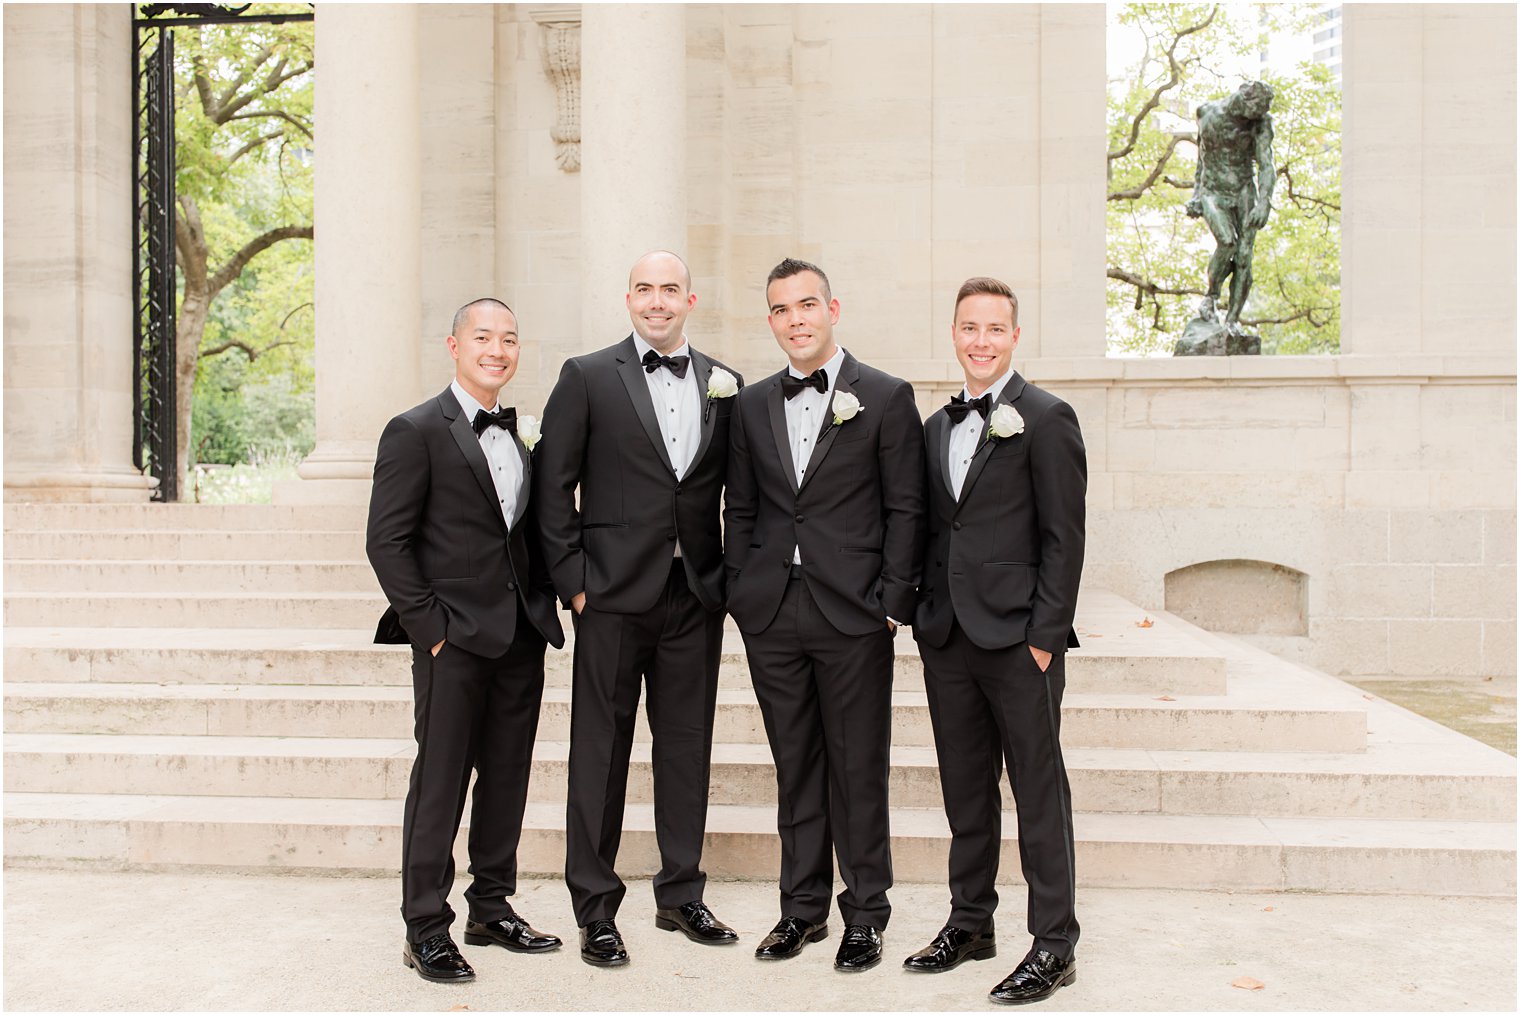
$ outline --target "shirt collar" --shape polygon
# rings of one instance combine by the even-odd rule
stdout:
[[[473,421],[477,412],[482,410],[493,412],[498,410],[494,407],[488,410],[462,388],[457,379],[451,382],[450,387],[466,416],[467,421]]]
[[[635,331],[632,335],[635,346],[637,358],[641,361],[646,353],[650,351],[656,351],[657,355],[661,355]],[[680,346],[665,355],[673,356],[680,355],[689,355],[688,344],[683,334]]]
[[[990,400],[993,405],[998,403],[1002,392],[1014,373],[1014,369],[1011,364],[1006,372],[983,393],[992,395]],[[969,388],[963,385],[961,394],[963,399],[970,400]]]
[[[820,368],[826,371],[829,389],[833,389],[837,382],[846,352],[843,346],[838,346],[834,355]],[[800,373],[789,361],[787,369],[790,376],[797,378],[803,378],[808,376]]]

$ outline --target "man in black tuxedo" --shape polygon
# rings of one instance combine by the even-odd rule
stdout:
[[[560,939],[534,930],[506,900],[516,892],[516,862],[543,686],[545,643],[564,644],[529,508],[533,456],[518,435],[515,409],[498,407],[498,394],[516,370],[520,349],[515,314],[499,300],[476,300],[458,311],[446,344],[457,365],[455,380],[441,394],[390,420],[379,440],[367,529],[367,554],[390,605],[377,630],[376,642],[412,644],[416,751],[404,813],[402,853],[403,915],[407,930],[403,961],[429,981],[473,980],[474,974],[448,934],[454,915],[446,899],[454,881],[453,849],[472,768],[477,771],[468,846],[473,883],[466,893],[469,909],[464,941],[522,952],[544,952],[560,946]]]
[[[622,830],[628,766],[642,681],[653,742],[654,820],[663,865],[653,881],[657,925],[705,944],[730,944],[738,939],[702,902],[706,877],[701,867],[723,620],[723,580],[719,504],[727,471],[729,418],[741,379],[688,344],[682,328],[695,301],[686,264],[673,253],[657,250],[639,259],[630,272],[627,305],[635,333],[608,348],[567,360],[546,406],[537,482],[540,525],[554,588],[575,613],[576,629],[566,837],[566,877],[581,934],[581,958],[596,966],[616,966],[629,960],[614,919],[626,890],[614,868]]]
[[[922,424],[908,383],[861,363],[836,345],[831,331],[840,311],[821,268],[789,258],[771,271],[766,290],[770,326],[790,365],[741,393],[734,426],[725,513],[728,605],[744,637],[752,679],[774,757],[779,797],[781,920],[755,952],[761,959],[785,959],[826,936],[833,868],[831,849],[836,852],[844,888],[838,899],[846,930],[834,964],[843,971],[866,970],[881,961],[881,936],[891,912],[886,893],[892,884],[888,800],[893,638],[897,623],[910,621],[920,569],[924,528]]]
[[[965,389],[925,424],[930,539],[914,630],[922,658],[947,816],[952,832],[949,867],[952,907],[949,922],[929,946],[904,961],[908,969],[935,973],[997,954],[993,922],[1002,821],[999,781],[1005,756],[1017,810],[1022,871],[1028,884],[1028,926],[1034,945],[1012,974],[990,993],[994,1002],[1017,1004],[1042,1000],[1075,978],[1074,845],[1069,787],[1059,741],[1065,650],[1077,646],[1073,623],[1084,556],[1086,458],[1078,421],[1070,405],[1027,382],[1011,366],[1019,335],[1016,297],[1002,281],[973,277],[958,292],[953,329],[954,347],[965,376]]]

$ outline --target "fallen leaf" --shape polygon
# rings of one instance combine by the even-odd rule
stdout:
[[[1140,621],[1136,622],[1134,626],[1141,628],[1149,628],[1154,626],[1154,622],[1150,617],[1145,617]]]
[[[1153,700],[1164,701],[1173,701],[1177,700],[1173,697],[1164,695],[1153,698]]]
[[[1261,911],[1266,912],[1273,912],[1275,907],[1268,906]]]
[[[1367,700],[1376,700],[1374,695],[1363,693],[1362,697]]]
[[[1494,678],[1491,676],[1486,676],[1481,679],[1485,682],[1491,682]]]
[[[446,1010],[450,1011],[469,1011],[471,1010],[468,1005],[460,1004],[459,1005],[455,1005]]]
[[[1254,991],[1264,989],[1265,985],[1264,983],[1251,977],[1245,976],[1241,976],[1231,982],[1231,986],[1242,989]]]

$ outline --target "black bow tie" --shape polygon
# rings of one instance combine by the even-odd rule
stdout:
[[[481,434],[489,427],[493,425],[497,426],[512,433],[516,433],[516,424],[517,420],[515,407],[501,407],[495,412],[489,412],[483,409],[478,410],[472,422],[472,428],[477,436]]]
[[[643,356],[641,361],[646,372],[651,374],[662,366],[668,369],[678,378],[685,378],[689,363],[689,356],[662,356],[651,348]]]
[[[789,400],[810,387],[821,393],[827,393],[828,387],[828,378],[825,368],[820,367],[806,377],[796,377],[789,372],[782,376],[781,383],[785,397]]]
[[[992,393],[988,392],[979,397],[968,400],[959,395],[954,396],[944,408],[954,425],[964,421],[968,414],[972,411],[978,412],[985,421],[990,416],[992,401]]]

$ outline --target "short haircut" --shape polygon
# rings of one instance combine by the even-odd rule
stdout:
[[[450,334],[457,336],[468,320],[470,312],[474,307],[481,305],[493,305],[504,309],[513,314],[515,320],[515,314],[507,304],[493,297],[482,297],[465,304],[457,310],[453,318]]]
[[[776,265],[770,272],[766,282],[766,293],[770,284],[778,280],[795,276],[804,272],[811,272],[817,275],[822,283],[824,301],[832,300],[830,285],[827,277],[823,270],[814,264],[799,259],[788,257]]]
[[[973,277],[964,282],[958,292],[954,309],[957,314],[960,303],[970,296],[980,294],[986,294],[1004,297],[1009,300],[1012,311],[1012,323],[1015,329],[1018,325],[1018,299],[1009,286],[999,280],[989,277]]]

